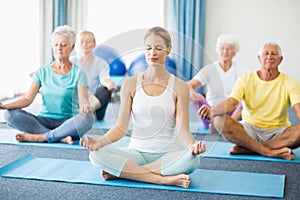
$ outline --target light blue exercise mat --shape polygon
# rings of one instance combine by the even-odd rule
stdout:
[[[168,186],[138,182],[122,179],[112,180],[106,181],[102,179],[100,171],[101,169],[93,167],[89,161],[68,160],[62,159],[40,158],[28,154],[21,158],[0,168],[0,175],[3,177],[41,180],[50,181],[59,181],[71,183],[77,183],[96,184],[110,186],[130,187],[139,188],[147,188],[165,190],[170,190],[190,192],[196,192],[220,194],[227,194],[266,197],[272,197],[283,198],[284,194],[285,175],[279,175],[255,173],[223,171],[214,170],[198,169],[190,175],[191,177],[191,183],[189,188],[187,189],[175,186]]]
[[[231,143],[227,142],[222,142],[218,141],[214,142],[207,142],[209,141],[205,142],[206,146],[206,152],[200,155],[203,157],[214,158],[232,159],[243,160],[249,160],[264,161],[283,162],[300,163],[300,148],[293,150],[295,157],[293,160],[286,160],[278,158],[272,158],[256,154],[250,155],[245,154],[237,155],[232,155],[229,153],[233,146],[235,146]]]
[[[14,145],[33,146],[44,147],[59,148],[78,149],[83,149],[85,148],[79,145],[79,141],[74,141],[74,145],[73,143],[72,145],[60,142],[49,143],[45,142],[44,143],[34,142],[18,142],[15,138],[15,134],[19,132],[18,130],[7,128],[9,129],[0,129],[0,144],[10,144]],[[125,137],[114,144],[120,147],[127,146],[128,146],[129,142],[129,137]],[[95,134],[93,135],[89,135],[96,138],[100,136]]]
[[[126,77],[127,76],[110,76],[113,82],[115,82],[117,87],[121,87],[122,83]]]
[[[72,145],[64,143],[59,142],[53,143],[49,143],[27,142],[18,142],[15,138],[16,133],[20,132],[20,131],[13,129],[0,129],[0,144],[9,144],[18,145],[31,146],[50,147],[61,148],[80,149],[84,149],[83,147],[79,145],[79,141],[74,141],[74,144]]]
[[[295,159],[291,160],[287,160],[276,158],[271,158],[259,155],[230,155],[229,152],[233,146],[233,144],[228,142],[214,141],[216,142],[208,141],[204,141],[206,145],[206,152],[200,155],[201,157],[229,159],[248,160],[268,161],[275,162],[281,162],[300,163],[300,147],[293,151],[295,155]],[[31,146],[49,147],[60,148],[83,149],[85,149],[77,143],[80,143],[77,141],[72,145],[58,142],[56,143],[46,143],[24,142],[19,142],[15,140],[15,135],[18,131],[14,129],[0,129],[0,144],[28,145]],[[122,139],[115,143],[116,146],[121,147],[127,147],[129,144],[130,138],[126,136],[122,138]],[[90,135],[96,138],[100,136],[94,135]]]

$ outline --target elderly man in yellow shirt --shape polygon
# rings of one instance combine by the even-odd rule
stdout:
[[[257,153],[264,156],[280,158],[288,160],[292,160],[294,157],[292,150],[300,146],[300,124],[292,125],[288,118],[288,110],[291,105],[298,119],[300,119],[300,86],[297,80],[279,71],[279,66],[283,59],[280,46],[274,42],[263,43],[263,45],[258,55],[258,60],[262,67],[257,71],[250,72],[242,75],[237,80],[230,96],[224,101],[212,108],[203,105],[199,110],[199,115],[204,119],[209,119],[226,140],[235,144],[230,153],[233,154],[246,154]],[[241,101],[243,105],[242,117],[243,121],[239,122],[226,114],[235,108]]]

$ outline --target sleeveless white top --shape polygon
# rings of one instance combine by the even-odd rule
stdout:
[[[132,111],[131,115],[132,119],[133,127],[131,138],[129,146],[137,150],[145,152],[156,153],[162,153],[172,151],[180,150],[182,146],[178,141],[175,134],[175,104],[173,96],[174,94],[173,92],[175,76],[171,74],[168,83],[167,87],[161,95],[157,96],[150,96],[146,94],[143,88],[142,83],[142,73],[140,73],[137,78],[137,82],[135,95],[133,99],[132,106]]]

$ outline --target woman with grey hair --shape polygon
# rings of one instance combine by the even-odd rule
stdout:
[[[56,142],[58,141],[73,144],[73,140],[77,140],[86,132],[91,128],[94,122],[94,116],[88,100],[87,84],[87,79],[85,73],[81,71],[79,67],[70,62],[69,57],[74,47],[76,36],[76,32],[70,27],[65,25],[56,28],[52,34],[51,41],[55,60],[51,63],[43,65],[34,73],[31,85],[25,95],[21,98],[13,102],[4,105],[0,103],[0,109],[7,109],[4,115],[7,124],[13,128],[17,129],[22,132],[16,134],[16,140],[20,142]],[[42,108],[37,116],[22,109],[28,106],[32,103],[39,92],[42,98]]]
[[[230,94],[234,84],[238,76],[244,73],[244,69],[238,68],[233,60],[234,56],[238,53],[239,49],[239,43],[235,36],[226,34],[219,36],[217,40],[216,46],[216,50],[218,55],[218,60],[203,67],[188,83],[190,87],[190,94],[191,102],[197,113],[201,105],[206,105],[210,107],[215,105],[225,99]],[[228,113],[238,120],[240,119],[242,106],[240,104],[233,112]],[[215,132],[209,121],[199,118],[199,121],[201,121],[205,128],[210,127],[211,132]],[[202,94],[196,92],[195,90],[203,86],[206,86],[206,94],[205,98]]]

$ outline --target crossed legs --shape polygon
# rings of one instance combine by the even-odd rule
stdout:
[[[73,144],[73,138],[79,138],[87,131],[91,128],[94,121],[94,114],[83,115],[85,114],[79,114],[69,119],[56,120],[54,119],[38,117],[32,114],[20,109],[16,109],[14,110],[7,110],[4,116],[9,126],[16,129],[20,130],[21,132],[16,134],[16,140],[20,142],[54,142],[58,141],[63,142],[70,144]]]
[[[190,179],[189,175],[183,174],[164,176],[162,175],[151,171],[146,168],[141,166],[130,160],[128,160],[125,164],[120,175],[120,177],[132,180],[157,184],[168,185],[173,185],[188,188],[188,187],[190,183]]]
[[[298,130],[298,137],[294,138],[290,138],[288,137],[295,128],[288,129],[274,139],[267,142],[263,144],[258,142],[249,136],[241,124],[237,121],[226,115],[221,116],[217,116],[213,118],[213,123],[215,127],[222,135],[226,140],[235,144],[233,148],[230,153],[258,153],[265,156],[270,157],[283,158],[281,159],[291,160],[295,157],[291,149],[295,140],[298,140],[298,146],[300,138]]]
[[[102,177],[106,180],[115,179],[119,177],[132,180],[157,184],[169,185],[173,185],[187,188],[190,183],[190,176],[186,174],[193,172],[199,165],[199,157],[192,155],[188,151],[184,152],[173,152],[159,155],[147,154],[149,153],[144,154],[130,148],[117,148],[112,145],[108,145],[90,153],[90,160],[92,164],[102,169]],[[146,155],[147,159],[144,159]]]

